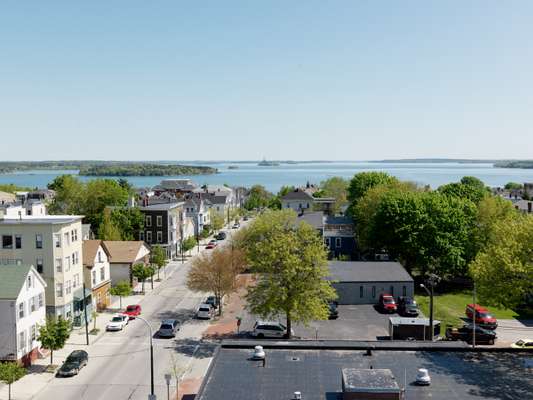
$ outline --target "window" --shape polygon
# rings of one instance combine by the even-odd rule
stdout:
[[[39,293],[38,298],[38,302],[39,308],[42,308],[44,304],[44,295],[43,293]]]
[[[406,286],[403,286],[402,289],[402,296],[407,296],[407,293]]]
[[[72,242],[76,241],[74,239],[74,230],[71,230],[71,242]]]
[[[73,232],[74,232],[74,241],[77,241],[78,239],[78,232],[76,228]]]
[[[39,273],[43,273],[44,268],[44,264],[43,259],[39,258],[37,259],[36,260],[36,268]]]
[[[98,262],[101,263],[102,263],[102,256],[101,251],[98,251]]]
[[[77,251],[72,254],[72,265],[75,265],[79,263],[79,253]]]
[[[56,248],[60,248],[61,246],[61,235],[59,234],[54,234],[54,245]]]
[[[61,258],[57,258],[55,261],[56,272],[61,273],[62,271],[62,260]]]
[[[56,286],[56,296],[60,298],[63,297],[63,284],[61,283],[57,283]]]
[[[65,272],[68,272],[70,269],[71,265],[71,261],[70,256],[67,256],[65,259]]]
[[[362,286],[360,286],[360,298],[363,298],[364,296],[364,287]]]
[[[375,298],[376,296],[376,288],[374,285],[372,288],[372,297]]]
[[[147,215],[146,218],[146,225],[147,227],[151,227],[152,225],[152,217],[149,215]]]
[[[96,285],[96,272],[94,269],[92,272],[92,284],[95,285]]]
[[[29,309],[30,313],[36,311],[35,305],[36,307],[35,301],[35,297],[33,297],[29,299]]]
[[[152,233],[151,231],[147,231],[146,234],[146,241],[149,243],[153,242],[152,241]]]
[[[390,286],[390,293],[393,297],[394,295],[394,286]]]
[[[24,302],[20,302],[18,306],[18,318],[20,319],[24,318]]]
[[[30,330],[31,338],[31,342],[35,341],[37,338],[37,331],[36,326],[35,324],[31,326]]]
[[[32,286],[32,276],[30,275],[28,275],[27,280],[27,289],[30,289]]]
[[[162,225],[162,216],[158,216],[160,215],[156,216],[156,225],[157,227],[161,227]]]
[[[342,244],[342,239],[340,238],[335,238],[335,244],[336,248],[340,248]]]
[[[2,238],[2,248],[7,249],[12,249],[13,247],[13,237],[10,235],[3,235]]]
[[[71,287],[71,281],[69,280],[67,280],[65,286],[65,294],[67,294],[67,295],[71,293],[72,288]]]
[[[328,248],[330,247],[330,238],[328,237],[325,238],[325,243]]]
[[[15,248],[17,249],[21,249],[22,247],[22,239],[21,235],[15,235]]]
[[[105,270],[103,266],[100,270],[100,280],[103,281],[105,280]]]
[[[25,347],[25,332],[23,331],[19,333],[19,350],[23,350]]]
[[[157,242],[160,243],[162,242],[162,237],[163,239],[162,232],[163,231],[157,231]]]
[[[144,241],[144,235],[145,237],[144,232],[145,231],[140,231],[139,234],[139,240]]]
[[[70,243],[70,239],[69,234],[70,233],[66,232],[64,234],[64,242],[67,247]]]
[[[36,237],[36,248],[38,249],[42,249],[43,247],[43,238],[42,234],[37,234]]]
[[[74,288],[80,285],[79,278],[79,274],[75,274],[73,278],[73,286]]]

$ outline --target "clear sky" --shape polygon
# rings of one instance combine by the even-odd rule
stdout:
[[[357,160],[416,157],[533,158],[533,1],[460,0],[382,1],[220,1],[34,1],[4,1],[0,6],[0,160],[81,159],[183,160],[214,159],[326,159]]]

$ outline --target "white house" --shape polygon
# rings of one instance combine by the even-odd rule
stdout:
[[[281,198],[281,204],[283,209],[288,208],[292,209],[299,213],[306,211],[311,211],[314,204],[314,200],[313,196],[306,191],[302,189],[296,189],[288,193]]]
[[[46,302],[47,314],[63,317],[72,321],[76,325],[80,325],[84,322],[81,313],[83,301],[82,284],[83,283],[81,225],[82,216],[60,215],[30,216],[26,215],[17,217],[6,216],[0,217],[0,264],[7,265],[34,265],[37,271],[47,283],[46,294]]]
[[[99,311],[106,309],[110,303],[110,295],[109,291],[111,287],[111,281],[109,257],[109,253],[101,240],[83,240],[83,253],[84,281],[86,288],[91,290],[92,294],[92,306]]]
[[[198,235],[202,232],[205,225],[209,225],[211,221],[210,220],[209,207],[211,203],[209,201],[202,198],[201,194],[192,194],[185,202],[184,207],[185,217],[191,219],[194,225],[194,235]],[[186,237],[184,231],[184,239]]]
[[[0,360],[13,360],[28,365],[37,358],[40,345],[38,338],[39,326],[44,325],[46,320],[45,295],[46,283],[34,267],[27,265],[0,265]]]

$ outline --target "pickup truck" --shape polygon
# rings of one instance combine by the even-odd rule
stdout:
[[[448,328],[445,334],[447,340],[461,340],[471,344],[473,341],[474,333],[473,335],[474,329],[473,325],[465,325],[460,328]],[[487,330],[479,326],[475,326],[475,338],[476,344],[486,344],[493,345],[495,342],[497,337],[495,332]]]

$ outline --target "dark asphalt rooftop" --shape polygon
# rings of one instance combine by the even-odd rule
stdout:
[[[363,350],[288,349],[266,349],[266,367],[259,361],[250,361],[252,349],[230,348],[222,346],[215,357],[196,400],[290,400],[295,391],[302,392],[302,400],[342,400],[342,368],[369,369],[390,369],[400,387],[406,389],[406,400],[510,399],[524,400],[533,398],[533,371],[525,367],[527,360],[533,358],[532,353],[476,353],[460,351],[403,351],[375,350],[368,357]],[[413,382],[419,367],[428,369],[432,382],[430,386],[424,387],[415,386]]]
[[[330,279],[341,282],[412,282],[413,278],[408,273],[399,262],[349,261],[329,261]]]

